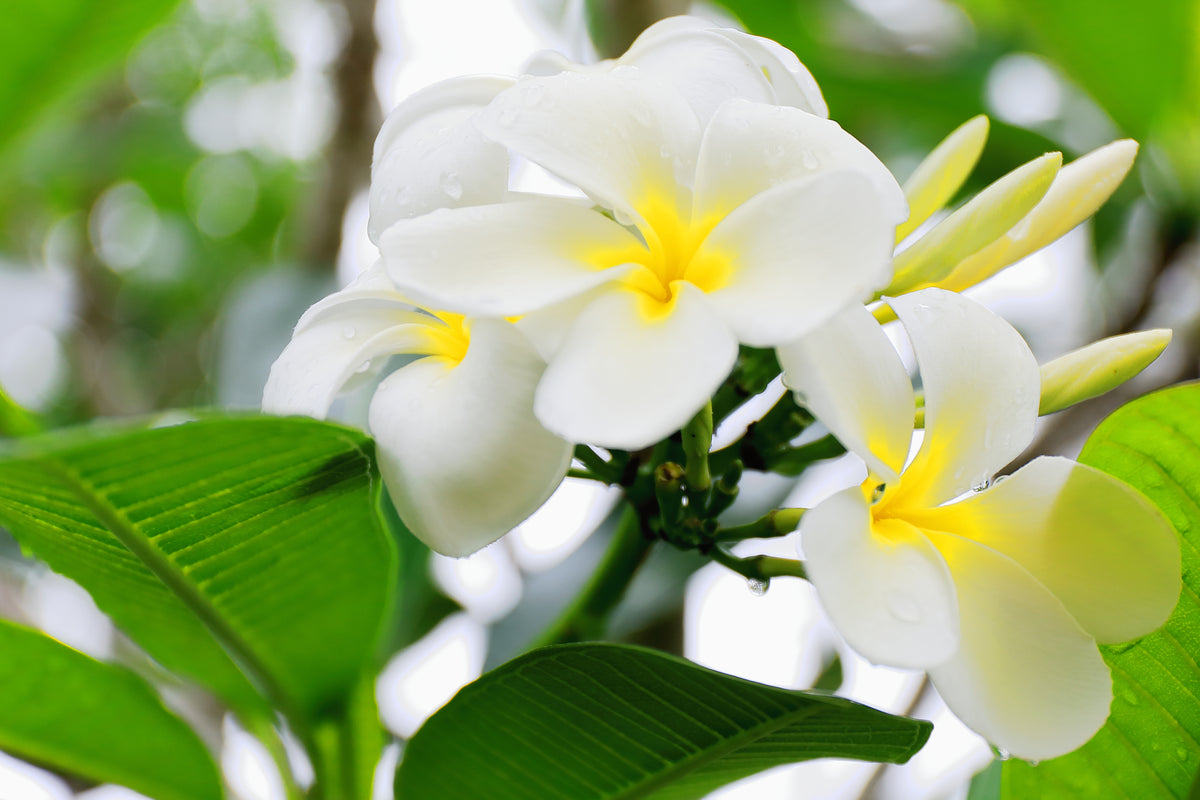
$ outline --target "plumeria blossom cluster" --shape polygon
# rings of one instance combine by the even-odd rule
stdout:
[[[817,84],[792,53],[774,42],[684,16],[654,25],[619,59],[589,66],[541,56],[524,76],[457,78],[417,93],[389,114],[375,146],[368,229],[381,258],[352,284],[311,307],[272,370],[263,398],[266,411],[325,416],[336,394],[387,373],[374,392],[368,418],[385,484],[404,522],[434,550],[459,557],[481,548],[521,522],[548,498],[582,452],[598,463],[653,470],[661,521],[645,529],[679,545],[722,555],[718,513],[735,494],[741,463],[713,454],[727,469],[714,486],[707,470],[714,397],[738,382],[746,353],[777,358],[794,403],[864,462],[867,478],[806,511],[772,518],[799,521],[804,568],[836,626],[855,649],[880,664],[927,670],[952,710],[991,741],[1019,756],[1043,759],[1081,746],[1107,717],[1112,685],[1096,645],[1138,637],[1165,621],[1179,592],[1179,553],[1174,531],[1147,499],[1115,479],[1066,459],[1038,458],[1003,480],[994,477],[1030,443],[1037,417],[1108,390],[1139,371],[1165,347],[1170,333],[1158,330],[1104,341],[1040,367],[1018,333],[1000,318],[957,293],[1056,239],[1093,213],[1129,171],[1137,145],[1119,141],[1064,166],[1058,153],[1034,159],[931,225],[971,172],[987,137],[987,119],[970,120],[936,148],[903,187],[867,148],[830,120]],[[566,187],[557,195],[517,191],[514,174],[540,168]],[[917,355],[919,394],[883,327],[899,325]],[[661,457],[673,442],[687,454],[687,471]],[[668,535],[681,516],[696,522],[686,535]],[[603,479],[630,487],[615,471]]]

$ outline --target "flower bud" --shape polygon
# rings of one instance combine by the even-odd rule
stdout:
[[[1039,410],[1040,415],[1052,413],[1107,392],[1135,376],[1156,359],[1169,343],[1172,334],[1169,329],[1155,329],[1107,338],[1070,352],[1041,366],[1041,400]]]

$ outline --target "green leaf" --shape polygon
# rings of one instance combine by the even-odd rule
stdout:
[[[66,102],[77,96],[86,83],[116,65],[141,37],[178,5],[178,0],[109,0],[103,3],[92,0],[15,0],[4,4],[4,23],[0,27],[0,150],[48,107]]]
[[[215,800],[222,797],[221,778],[209,754],[197,735],[165,707],[151,687],[126,669],[98,662],[36,631],[0,619],[0,720],[0,750],[91,781],[119,783],[158,800]]]
[[[774,766],[827,756],[899,763],[909,759],[924,744],[932,728],[928,722],[894,717],[841,698],[774,688],[714,672],[678,658],[645,648],[605,644],[572,644],[537,650],[502,666],[464,688],[420,729],[406,748],[395,786],[398,798],[486,797],[490,800],[585,800],[649,798],[656,800],[691,800],[730,782]]]
[[[253,705],[256,696],[236,665],[244,669],[271,702],[299,722],[338,705],[373,660],[375,644],[391,592],[395,552],[374,511],[375,478],[370,440],[359,432],[308,419],[238,418],[200,421],[164,428],[102,434],[86,429],[33,439],[0,463],[0,520],[27,549],[56,571],[79,582],[114,621],[166,667],[204,683],[236,706]]]
[[[1152,3],[1132,3],[1127,0],[1019,0],[1011,6],[1036,46],[1090,93],[1128,134],[1145,138],[1171,109],[1184,107],[1197,84],[1195,55],[1200,39],[1200,7],[1192,0],[1158,0]]]
[[[1107,418],[1091,436],[1079,460],[1105,471],[1136,487],[1160,507],[1181,535],[1184,586],[1178,606],[1163,628],[1132,643],[1100,648],[1113,673],[1114,699],[1108,722],[1088,744],[1071,754],[1035,766],[1015,761],[1004,764],[1003,797],[1012,800],[1036,797],[1047,800],[1122,797],[1149,800],[1186,797],[1200,761],[1200,619],[1200,444],[1200,383],[1166,389],[1130,403]]]

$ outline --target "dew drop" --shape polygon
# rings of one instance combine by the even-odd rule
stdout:
[[[764,580],[756,579],[751,578],[747,580],[747,585],[751,593],[757,596],[763,596],[767,591],[769,587],[769,582]]]
[[[370,367],[371,363],[369,360],[364,362],[354,371],[357,373],[362,373],[366,372]]]
[[[891,615],[898,621],[911,624],[919,623],[922,617],[919,605],[908,594],[895,594],[889,600],[888,608]]]
[[[525,106],[531,108],[537,106],[543,98],[545,93],[545,87],[540,83],[534,83],[524,88],[522,92],[522,101]]]
[[[635,122],[644,127],[651,127],[652,123],[652,118],[648,113],[640,109],[634,111],[632,115]]]
[[[1011,753],[1006,749],[1001,747],[995,747],[995,754],[998,759],[1002,761],[1009,761],[1012,757]]]
[[[1178,748],[1176,751],[1176,755],[1179,760],[1185,762],[1189,759],[1189,754],[1187,750],[1183,748]]]
[[[664,144],[660,146],[659,151],[660,157],[665,159],[670,157],[671,153],[670,148]]]
[[[1040,764],[1040,760],[1034,759],[1027,759],[1026,762],[1029,766],[1034,767],[1038,766]]]
[[[991,484],[990,480],[985,478],[981,481],[971,486],[973,492],[981,492],[989,488]]]
[[[497,122],[504,127],[511,127],[516,121],[519,116],[519,110],[515,108],[507,108],[500,112],[497,118]]]
[[[813,153],[809,151],[805,151],[802,156],[802,163],[805,168],[811,170],[815,170],[820,166],[820,162]]]
[[[444,172],[440,177],[439,182],[439,186],[446,195],[453,200],[458,200],[462,198],[463,194],[463,186],[457,175],[451,172]]]
[[[347,340],[351,340],[355,338],[357,334],[357,332],[354,326],[347,325],[342,328],[342,334],[343,338]]]
[[[879,502],[882,498],[886,490],[886,484],[881,483],[875,487],[872,493],[871,500],[872,504]]]

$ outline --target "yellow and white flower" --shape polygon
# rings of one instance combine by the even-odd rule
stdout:
[[[697,100],[638,66],[620,65],[604,72],[522,78],[471,117],[484,138],[528,159],[582,189],[591,201],[540,195],[510,195],[498,202],[438,210],[393,222],[378,238],[388,273],[401,291],[424,304],[482,318],[524,317],[520,323],[549,363],[535,397],[535,413],[547,428],[570,440],[629,450],[647,446],[678,429],[701,408],[727,375],[740,343],[764,347],[796,339],[887,281],[894,226],[908,215],[901,189],[876,157],[834,123],[799,108],[740,99],[717,87],[710,119],[696,115]]]
[[[950,708],[971,727],[1011,754],[1030,759],[1050,758],[1080,747],[1105,723],[1111,698],[1111,679],[1096,644],[1121,642],[1147,633],[1167,619],[1180,591],[1180,548],[1171,526],[1144,496],[1111,476],[1063,458],[1040,457],[1005,479],[990,479],[1030,443],[1040,404],[1039,368],[1027,346],[1013,328],[977,303],[940,289],[926,289],[886,301],[905,328],[914,349],[925,394],[925,429],[918,451],[906,465],[913,440],[914,392],[906,371],[879,324],[863,306],[850,307],[824,328],[778,351],[786,381],[847,448],[864,459],[870,474],[862,486],[842,490],[803,515],[800,531],[808,574],[835,625],[854,648],[876,663],[926,670]]]
[[[425,544],[446,555],[465,556],[494,541],[531,514],[548,498],[567,473],[572,445],[545,430],[532,414],[533,392],[546,366],[523,334],[504,320],[472,320],[459,315],[418,311],[393,286],[378,263],[344,289],[318,302],[301,317],[290,342],[273,366],[264,392],[263,409],[269,413],[324,417],[337,393],[373,375],[391,355],[419,356],[384,379],[373,395],[368,417],[384,482],[402,520]]]

